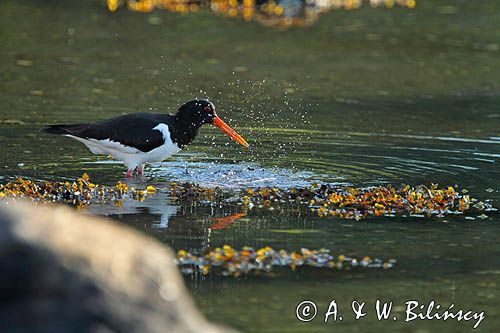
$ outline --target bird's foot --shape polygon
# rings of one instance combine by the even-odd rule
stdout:
[[[134,169],[128,169],[126,173],[126,177],[128,178],[132,178]]]
[[[143,174],[144,169],[144,165],[140,165],[137,170],[138,175],[142,176]]]

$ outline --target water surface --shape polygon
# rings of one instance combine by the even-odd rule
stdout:
[[[0,182],[21,176],[39,179],[73,179],[86,171],[96,183],[111,184],[123,179],[124,166],[93,155],[76,142],[38,132],[47,123],[92,121],[136,111],[173,112],[180,103],[196,97],[211,98],[221,116],[247,139],[251,146],[247,151],[209,127],[203,128],[192,146],[167,161],[149,166],[144,179],[132,179],[128,183],[166,188],[171,181],[193,181],[209,186],[225,186],[228,190],[263,185],[286,187],[303,186],[315,181],[356,186],[436,183],[468,190],[471,195],[499,207],[500,191],[500,106],[499,5],[494,1],[468,2],[446,1],[418,2],[416,9],[337,11],[326,14],[312,27],[281,31],[238,20],[214,16],[204,11],[183,16],[165,12],[111,14],[96,1],[0,2]],[[104,215],[152,235],[175,249],[201,250],[223,245],[284,248],[288,250],[329,248],[335,253],[398,259],[392,270],[342,271],[281,269],[270,275],[233,278],[191,276],[185,279],[197,302],[208,317],[246,332],[308,332],[386,330],[466,332],[473,324],[449,322],[378,323],[371,312],[365,320],[355,321],[350,313],[342,323],[324,324],[319,317],[308,324],[295,320],[295,306],[303,299],[316,300],[323,309],[333,297],[344,310],[353,298],[373,302],[378,298],[401,303],[412,298],[425,302],[434,299],[447,306],[451,301],[462,307],[487,311],[479,330],[492,333],[499,330],[500,228],[498,212],[487,212],[487,218],[460,215],[441,218],[378,217],[356,222],[333,218],[323,219],[293,210],[253,209],[222,229],[211,230],[215,218],[242,212],[245,208],[232,203],[219,206],[180,204],[162,191],[142,202],[125,202],[121,208],[110,205],[91,205],[85,213]]]

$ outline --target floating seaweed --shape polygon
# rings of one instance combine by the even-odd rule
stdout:
[[[161,9],[182,14],[199,11],[202,8],[206,8],[215,13],[231,17],[241,17],[246,21],[255,20],[266,25],[278,25],[282,27],[295,26],[302,26],[311,24],[322,14],[329,11],[341,9],[350,10],[358,9],[366,4],[374,8],[380,7],[389,9],[398,6],[410,9],[416,7],[416,0],[106,0],[107,6],[110,11],[115,12],[118,8],[126,5],[130,11],[149,12],[155,9]]]
[[[463,214],[467,212],[485,212],[495,210],[489,202],[484,202],[471,197],[465,190],[459,191],[452,187],[438,188],[438,184],[433,184],[429,187],[422,185],[414,187],[405,185],[397,189],[391,186],[384,186],[363,188],[345,187],[341,188],[326,184],[322,185],[314,184],[308,188],[294,188],[287,190],[266,187],[254,189],[250,188],[245,190],[243,194],[233,197],[221,199],[220,189],[209,189],[190,184],[178,186],[174,184],[171,188],[172,197],[212,201],[217,200],[236,203],[251,208],[255,207],[273,209],[277,206],[290,205],[307,206],[311,212],[320,217],[338,217],[358,220],[370,216],[392,216],[401,215],[442,217],[448,214]]]
[[[19,177],[16,181],[5,184],[0,184],[0,199],[14,199],[19,197],[30,198],[35,202],[61,202],[80,207],[84,207],[95,201],[101,202],[106,201],[113,201],[119,204],[125,198],[130,198],[142,201],[146,195],[156,193],[156,188],[152,186],[148,186],[144,189],[129,188],[127,184],[119,182],[114,186],[97,185],[91,182],[89,177],[86,173],[72,182],[44,181],[37,181],[25,179]]]
[[[251,247],[244,247],[238,251],[227,245],[222,246],[224,247],[206,251],[204,254],[198,256],[185,250],[180,250],[177,254],[178,264],[183,274],[191,274],[199,272],[204,275],[215,273],[219,273],[225,276],[230,276],[237,277],[243,274],[257,273],[262,272],[270,272],[273,268],[280,267],[288,267],[293,270],[302,266],[312,266],[310,267],[344,270],[374,268],[380,268],[387,269],[392,268],[396,261],[392,259],[385,261],[367,256],[360,258],[350,257],[342,254],[337,256],[332,255],[328,249],[312,250],[303,248],[298,252],[288,252],[284,250],[277,251],[268,246],[256,250]]]
[[[238,192],[232,191],[226,192],[219,188],[211,188],[188,183],[181,184],[171,183],[167,191],[173,201],[188,201],[203,205],[224,204],[233,204],[245,206],[246,210],[255,208],[272,209],[279,207],[297,207],[308,210],[319,217],[337,217],[357,220],[371,216],[432,216],[441,217],[452,214],[478,213],[485,217],[484,212],[497,210],[487,201],[480,201],[470,196],[466,190],[459,191],[452,187],[439,188],[435,183],[428,187],[424,185],[413,186],[405,185],[397,189],[391,186],[383,186],[363,188],[345,187],[337,187],[326,184],[322,185],[314,184],[310,187],[286,189],[272,188],[251,188]],[[121,182],[113,186],[97,185],[91,182],[88,175],[84,174],[73,182],[41,181],[27,180],[20,178],[16,181],[0,185],[0,199],[5,198],[30,197],[36,202],[62,202],[81,207],[85,207],[93,202],[113,202],[119,206],[124,199],[129,199],[141,201],[158,191],[152,184],[143,189],[137,189]],[[216,221],[214,228],[220,228],[247,214],[243,212],[234,217]]]

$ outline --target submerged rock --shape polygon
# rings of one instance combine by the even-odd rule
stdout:
[[[0,209],[0,319],[2,331],[31,332],[227,332],[227,330],[208,323],[196,309],[185,288],[171,251],[157,242],[127,228],[106,220],[79,215],[67,207],[46,207],[37,208],[30,204],[3,205]]]

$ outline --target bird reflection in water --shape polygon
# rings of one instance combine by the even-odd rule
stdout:
[[[169,220],[179,212],[180,208],[179,206],[172,205],[170,201],[163,196],[150,196],[146,201],[126,200],[120,201],[120,205],[113,205],[108,203],[104,204],[100,204],[96,203],[88,206],[83,212],[87,214],[100,215],[114,217],[124,215],[139,214],[145,212],[149,216],[155,217],[151,224],[152,228],[163,229],[168,227]]]
[[[210,219],[215,222],[208,228],[212,230],[217,230],[224,229],[228,227],[237,220],[248,215],[245,213],[235,213],[220,218],[216,218]]]
[[[148,231],[155,230],[160,233],[163,240],[169,239],[169,246],[196,249],[202,253],[211,247],[211,232],[228,228],[236,221],[246,216],[246,212],[235,213],[223,209],[219,210],[208,207],[196,207],[186,203],[173,202],[169,196],[162,193],[148,196],[147,200],[141,201],[124,199],[113,203],[108,202],[100,204],[96,202],[86,207],[83,213],[88,214],[105,216],[116,220],[120,223],[128,224],[135,228]],[[187,214],[191,217],[186,219]],[[218,217],[207,217],[208,216],[220,216]]]

